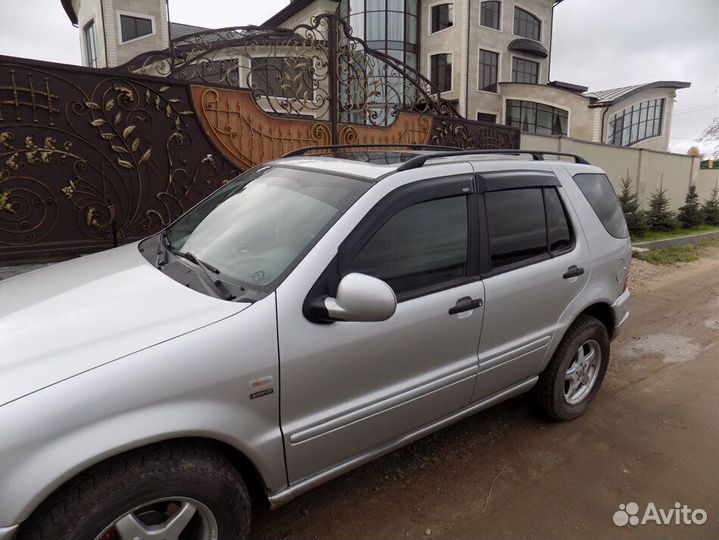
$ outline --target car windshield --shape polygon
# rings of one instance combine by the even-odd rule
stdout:
[[[290,271],[337,219],[372,185],[368,182],[319,172],[276,167],[266,167],[245,173],[203,201],[167,229],[167,238],[173,251],[187,253],[218,270],[223,279],[235,280],[242,285],[267,290],[271,288]]]

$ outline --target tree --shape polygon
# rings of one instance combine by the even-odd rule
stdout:
[[[702,206],[702,213],[706,224],[713,225],[719,225],[719,186],[715,186],[712,191],[710,198],[705,200]]]
[[[680,208],[678,217],[679,221],[683,227],[688,228],[697,227],[704,222],[696,186],[695,184],[690,184],[685,199],[685,205]]]
[[[646,220],[646,213],[640,209],[637,194],[633,187],[633,182],[628,173],[627,176],[621,180],[621,189],[619,197],[620,204],[625,217],[630,234],[634,236],[640,235],[645,232],[647,227]]]
[[[667,195],[667,190],[662,188],[661,184],[651,195],[649,203],[648,220],[648,227],[654,231],[663,231],[670,230],[676,227],[676,222],[673,213],[669,208],[670,201]]]
[[[712,122],[704,131],[700,140],[700,142],[706,145],[710,148],[709,152],[709,156],[719,160],[719,116],[716,116]]]

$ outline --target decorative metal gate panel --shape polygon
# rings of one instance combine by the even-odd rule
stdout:
[[[153,234],[239,172],[303,146],[335,144],[432,144],[482,149],[518,148],[519,134],[515,129],[478,123],[461,118],[451,104],[443,100],[424,77],[395,59],[366,47],[338,17],[327,15],[292,30],[279,29],[235,28],[201,33],[174,40],[169,50],[149,53],[113,70],[98,70],[0,56],[0,264],[62,258],[102,249]]]

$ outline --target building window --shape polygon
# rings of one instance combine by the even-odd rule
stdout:
[[[538,80],[539,64],[536,62],[514,57],[512,61],[512,82],[519,83],[537,84]]]
[[[430,77],[432,85],[441,92],[451,91],[452,87],[452,54],[444,53],[442,54],[435,54],[430,57]]]
[[[431,34],[453,26],[453,11],[454,7],[453,4],[447,3],[431,6]]]
[[[340,17],[351,26],[353,36],[365,40],[369,47],[406,64],[414,70],[418,70],[419,0],[340,0],[339,9]],[[350,104],[344,105],[340,120],[344,122],[361,123],[370,122],[364,112],[374,108],[371,113],[373,117],[371,123],[375,125],[388,125],[394,122],[395,116],[389,113],[389,107],[404,100],[409,105],[416,97],[416,91],[410,83],[405,82],[404,71],[391,68],[388,63],[367,60],[364,54],[358,50],[354,60],[360,66],[365,66],[369,78],[361,83],[354,78],[349,83],[340,81],[339,92],[353,101],[367,102],[366,106],[361,106],[357,102],[356,112]],[[386,92],[378,88],[390,89]],[[341,63],[348,61],[340,58]]]
[[[277,97],[309,100],[313,99],[313,78],[311,68],[306,61],[291,62],[298,65],[292,65],[288,59],[283,57],[261,57],[251,59],[251,69],[253,90],[262,97]]]
[[[85,48],[85,62],[87,67],[96,68],[98,67],[98,55],[96,37],[94,20],[91,20],[83,29],[84,42]]]
[[[497,115],[495,114],[484,113],[478,112],[477,115],[477,121],[488,123],[496,124],[497,122]]]
[[[498,70],[498,64],[499,54],[495,52],[480,49],[479,54],[479,90],[491,92],[497,92]]]
[[[481,3],[480,20],[480,24],[483,26],[499,30],[501,17],[500,15],[501,3],[500,1],[485,1]]]
[[[619,146],[627,146],[648,138],[655,137],[661,135],[664,107],[664,99],[654,99],[635,104],[617,113],[610,118],[608,133],[608,144]]]
[[[530,13],[520,8],[515,7],[514,18],[514,34],[519,36],[538,41],[541,41],[541,24],[539,19]]]
[[[151,19],[120,14],[121,38],[123,43],[148,35],[153,34],[153,23]]]
[[[506,124],[513,127],[519,128],[523,132],[547,135],[568,135],[568,111],[544,104],[529,101],[513,100],[507,100],[506,119]]]

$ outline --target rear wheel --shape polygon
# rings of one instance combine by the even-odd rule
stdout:
[[[21,528],[20,538],[34,539],[113,540],[219,540],[244,538],[249,530],[251,512],[249,495],[241,475],[226,458],[209,447],[198,447],[189,443],[180,443],[172,446],[163,445],[139,450],[109,460],[93,468],[69,483],[47,500]]]
[[[583,414],[599,390],[607,369],[610,352],[610,344],[608,332],[603,323],[593,317],[581,315],[567,332],[546,369],[540,376],[536,389],[540,410],[551,419],[560,421],[573,419]]]

